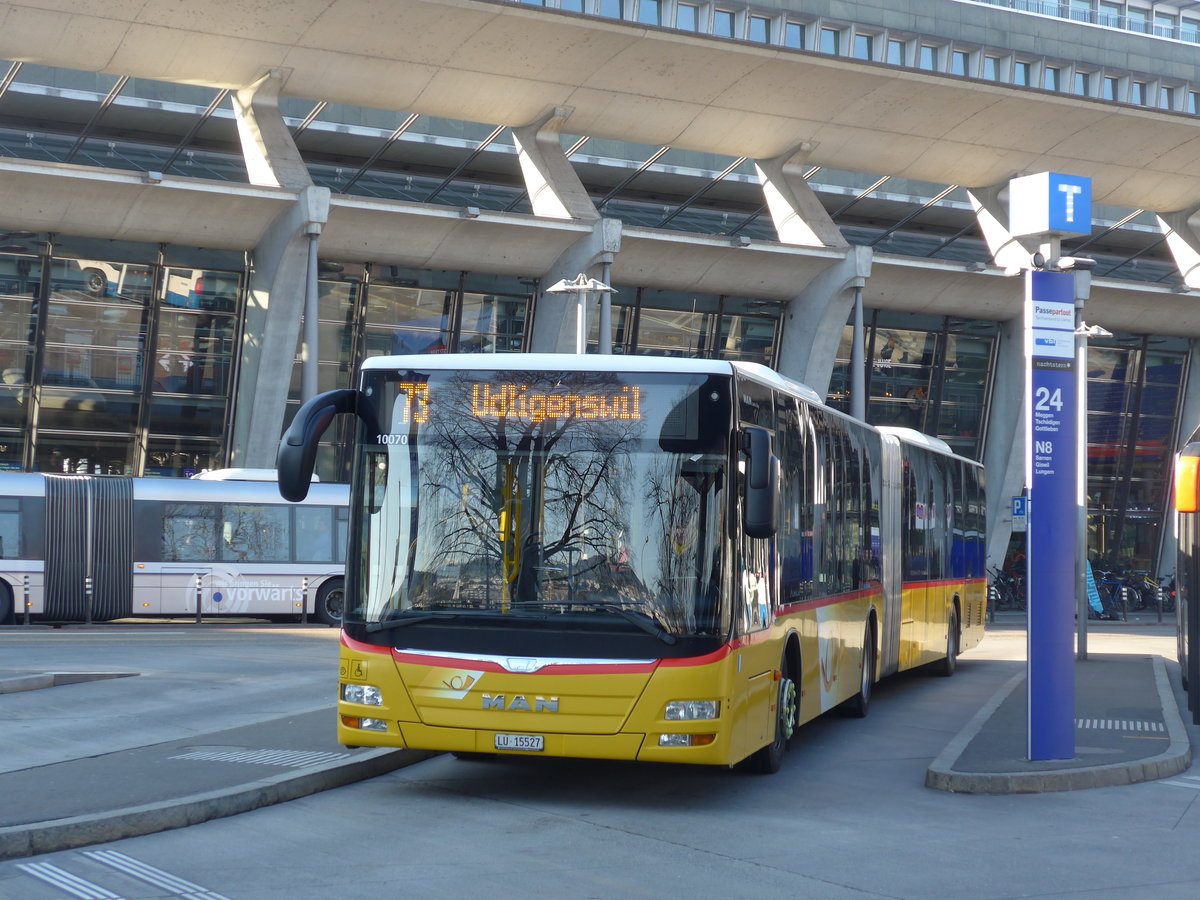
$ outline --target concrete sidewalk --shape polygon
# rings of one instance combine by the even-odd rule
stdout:
[[[434,755],[416,751],[372,749],[348,750],[333,742],[335,708],[330,708],[177,740],[0,774],[0,859],[23,857],[182,827],[293,799],[390,772]]]
[[[1075,756],[1070,760],[1032,761],[1027,758],[1027,683],[1024,671],[1003,685],[928,768],[926,786],[945,791],[971,793],[1029,793],[1115,786],[1169,777],[1187,769],[1191,762],[1191,745],[1161,657],[1136,654],[1090,653],[1087,661],[1076,661]]]

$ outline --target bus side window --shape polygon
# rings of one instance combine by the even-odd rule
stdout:
[[[289,556],[288,508],[226,504],[223,508],[221,528],[221,560],[226,561],[287,561]]]
[[[161,560],[166,561],[188,561],[211,562],[216,559],[216,508],[200,504],[167,504],[163,513],[162,550]]]
[[[20,558],[20,538],[21,534],[20,521],[20,501],[15,498],[0,499],[0,558]]]
[[[294,559],[298,562],[332,562],[334,558],[333,542],[334,534],[333,509],[329,507],[303,506],[295,508],[295,540]]]

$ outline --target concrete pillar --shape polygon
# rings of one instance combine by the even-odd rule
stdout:
[[[990,401],[984,458],[987,508],[987,563],[990,568],[1002,565],[1012,531],[1011,498],[1023,493],[1025,473],[1025,386],[1024,323],[1021,317],[1000,323],[999,343]],[[1014,290],[1024,289],[1020,283],[1014,281]]]
[[[1158,214],[1157,219],[1181,275],[1182,282],[1193,290],[1200,289],[1200,207],[1193,207],[1187,210]]]
[[[240,467],[273,468],[284,418],[303,317],[311,227],[318,227],[328,220],[330,193],[327,188],[311,186],[301,191],[299,203],[278,215],[254,251],[238,382],[236,391],[231,464]]]
[[[756,160],[755,165],[780,242],[794,245],[845,248],[849,246],[840,231],[803,177],[804,162],[810,147],[806,143],[780,156],[767,160]]]
[[[331,194],[327,188],[314,186],[280,113],[277,99],[282,78],[274,71],[234,96],[234,106],[245,159],[252,183],[294,189],[298,192],[297,202],[274,220],[253,251],[238,382],[235,390],[231,464],[240,467],[273,467],[284,421],[289,389],[301,330],[311,242],[328,220]]]
[[[567,249],[541,277],[541,287],[548,287],[564,279],[572,281],[581,273],[604,281],[614,256],[621,248],[622,221],[614,219],[598,219],[589,235]],[[575,295],[561,294],[548,294],[542,291],[536,301],[530,349],[534,352],[559,353],[575,353],[577,303]],[[595,309],[597,297],[588,299],[587,312],[589,323]]]
[[[833,263],[807,285],[800,294],[788,303],[784,310],[780,343],[774,367],[782,374],[807,385],[822,396],[827,395],[838,347],[854,304],[854,288],[863,286],[871,271],[872,251],[869,247],[855,246],[849,248],[845,257]]]
[[[577,174],[563,152],[560,137],[562,127],[572,110],[567,107],[555,107],[534,122],[524,126],[511,128],[518,152],[519,161],[534,214],[552,218],[597,221],[600,216]]]

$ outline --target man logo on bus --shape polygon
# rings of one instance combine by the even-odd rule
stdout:
[[[559,701],[557,697],[544,698],[536,695],[533,706],[523,695],[515,695],[511,701],[506,701],[506,695],[502,694],[498,695],[482,694],[482,709],[487,710],[540,712],[558,712]]]

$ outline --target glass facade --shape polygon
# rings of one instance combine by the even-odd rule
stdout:
[[[1176,421],[1185,371],[1186,353],[1159,348],[1159,341],[1130,337],[1111,347],[1090,347],[1088,358],[1088,465],[1089,549],[1093,558],[1138,569],[1153,570],[1161,535],[1161,510],[1168,505]]]
[[[994,323],[948,318],[932,318],[875,311],[870,315],[864,337],[864,352],[870,360],[866,376],[867,418],[872,424],[908,427],[941,438],[958,453],[976,459],[982,458],[986,407],[990,392],[990,376],[997,329]],[[847,325],[840,343],[830,390],[831,403],[844,411],[850,412],[850,360],[854,329]]]
[[[241,307],[244,255],[132,243],[8,232],[0,264],[0,468],[33,471],[181,475],[217,466],[223,455]],[[187,265],[169,265],[172,254]]]

